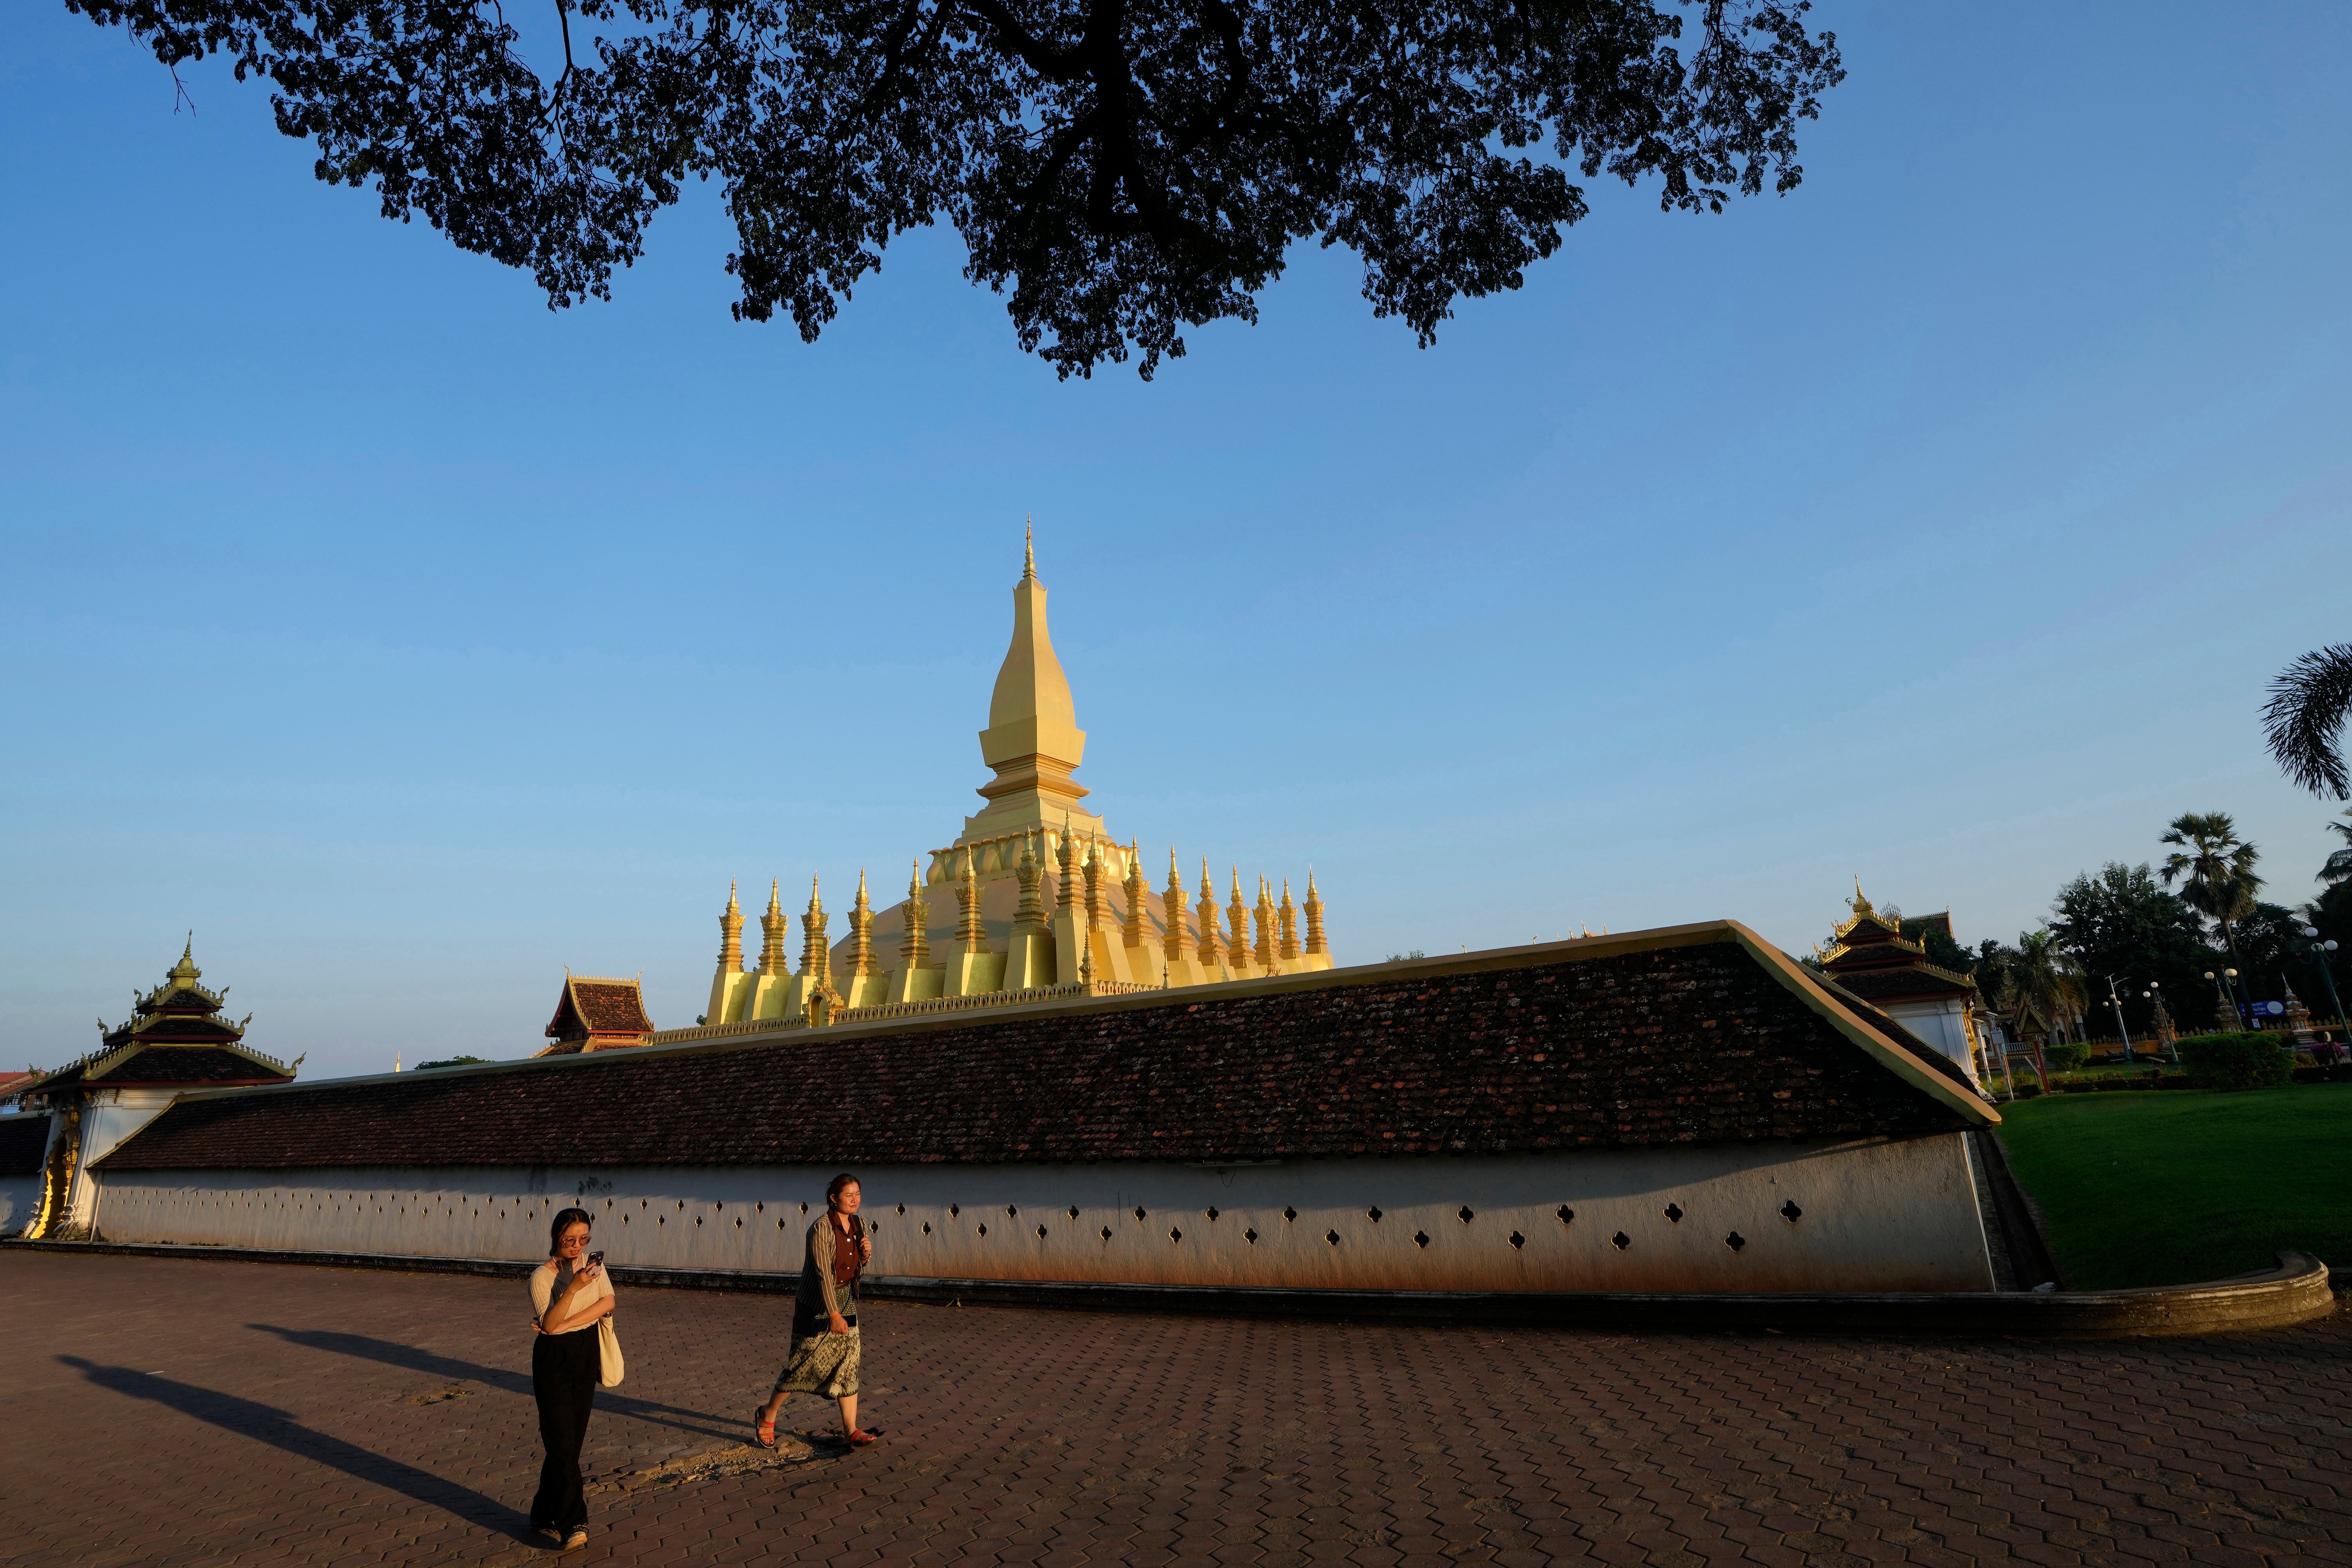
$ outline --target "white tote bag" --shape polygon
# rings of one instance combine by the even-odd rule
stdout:
[[[597,1320],[596,1327],[600,1353],[599,1386],[616,1387],[624,1381],[625,1362],[611,1312]]]

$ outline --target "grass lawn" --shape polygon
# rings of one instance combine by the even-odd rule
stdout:
[[[2352,1269],[2352,1084],[2317,1084],[2228,1094],[2189,1091],[2053,1096],[2003,1105],[2000,1134],[2019,1181],[2042,1208],[2053,1248],[2075,1288],[2092,1289],[2203,1281],[2268,1266],[2283,1247],[2313,1252],[2334,1268]]]

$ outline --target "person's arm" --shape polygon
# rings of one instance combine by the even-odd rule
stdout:
[[[576,1296],[593,1281],[601,1278],[601,1265],[575,1273],[560,1294],[556,1295],[538,1322],[541,1332],[561,1333],[580,1326],[613,1309],[613,1300],[608,1289],[586,1307],[573,1309],[572,1304]]]
[[[845,1334],[848,1328],[843,1314],[841,1296],[835,1278],[833,1251],[837,1244],[832,1215],[828,1211],[812,1228],[809,1238],[809,1264],[815,1273],[830,1331],[837,1334]]]

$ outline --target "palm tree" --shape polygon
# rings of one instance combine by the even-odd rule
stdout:
[[[2040,1018],[2048,1035],[2054,1038],[2066,1020],[2079,1016],[2088,994],[2079,963],[2057,943],[2055,936],[2046,929],[2020,934],[2017,948],[2006,955],[2000,1005],[2011,1014],[2021,1036],[2028,1037],[2027,1019]],[[2043,1039],[2035,1038],[2035,1067],[2044,1090],[2049,1087]]]
[[[2292,780],[2315,794],[2352,799],[2352,781],[2336,739],[2352,710],[2352,644],[2338,644],[2300,657],[2274,679],[2264,712],[2267,739],[2276,760]]]
[[[2315,879],[2331,886],[2352,879],[2352,810],[2342,814],[2348,820],[2342,822],[2329,822],[2325,826],[2346,839],[2346,847],[2331,852]]]
[[[2187,814],[2176,819],[2159,841],[2180,847],[2164,861],[2160,874],[2168,888],[2175,879],[2186,878],[2179,893],[2183,901],[2219,924],[2234,966],[2242,969],[2234,941],[2234,924],[2254,910],[2255,896],[2264,882],[2252,869],[2259,858],[2256,847],[2239,839],[2231,815],[2218,812],[2206,814]]]

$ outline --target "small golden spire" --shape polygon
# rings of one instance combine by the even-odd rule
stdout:
[[[1230,901],[1227,910],[1229,954],[1236,970],[1243,967],[1248,960],[1248,907],[1244,900],[1238,877],[1238,868],[1235,865],[1232,869]]]
[[[1016,931],[1043,930],[1045,924],[1041,891],[1042,866],[1035,851],[1037,829],[1028,829],[1022,834],[1022,852],[1014,871],[1021,889],[1014,922]]]
[[[1303,908],[1306,923],[1306,952],[1309,955],[1327,954],[1328,951],[1324,926],[1324,909],[1310,864],[1307,894]]]
[[[740,939],[742,918],[737,895],[736,884],[730,880],[730,897],[726,907],[719,918],[722,934],[722,946],[717,961],[720,973],[740,973],[742,968]]]
[[[1123,944],[1131,948],[1141,948],[1148,928],[1148,896],[1145,879],[1140,868],[1139,841],[1132,840],[1128,847],[1129,865],[1123,889],[1127,903],[1123,934]]]
[[[759,971],[764,974],[782,974],[786,972],[785,942],[789,922],[781,906],[780,880],[772,880],[772,895],[770,903],[761,921],[764,939]]]
[[[1055,902],[1058,910],[1074,910],[1077,896],[1077,879],[1076,869],[1076,848],[1071,833],[1069,817],[1066,812],[1065,823],[1056,848],[1058,872]]]
[[[811,899],[803,919],[804,937],[801,973],[803,978],[820,984],[829,982],[829,948],[824,937],[828,918],[821,903],[818,879],[813,875]]]
[[[1192,944],[1191,935],[1186,924],[1187,894],[1181,879],[1174,850],[1171,845],[1168,883],[1163,894],[1164,936],[1164,952],[1169,961],[1189,957]]]
[[[923,889],[919,864],[910,863],[910,880],[907,900],[902,910],[905,931],[900,953],[909,970],[930,967],[928,937],[928,907]]]
[[[1100,852],[1100,839],[1098,834],[1090,838],[1084,868],[1084,893],[1087,929],[1090,931],[1100,928],[1106,917],[1105,891],[1102,886],[1106,869]]]
[[[1218,913],[1213,882],[1204,855],[1198,907],[1201,933],[1201,955],[1204,970],[1213,972],[1223,960],[1218,927]]]
[[[1266,878],[1261,875],[1255,910],[1255,939],[1253,956],[1261,968],[1271,970],[1276,961],[1276,946],[1275,932],[1276,915]]]
[[[983,951],[985,940],[984,924],[981,912],[976,847],[966,846],[963,855],[962,874],[957,889],[960,909],[958,937],[964,953],[977,953]]]
[[[851,946],[849,957],[850,975],[861,979],[870,975],[874,968],[871,938],[872,913],[868,897],[865,870],[861,866],[857,892],[850,913]]]
[[[1299,956],[1297,935],[1297,916],[1286,879],[1283,879],[1281,899],[1278,908],[1278,957],[1286,962],[1296,961]]]
[[[1034,515],[1024,519],[1024,568],[1023,581],[1035,581],[1034,548]]]

